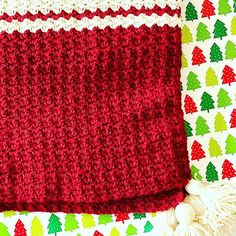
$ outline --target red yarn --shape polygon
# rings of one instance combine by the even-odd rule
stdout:
[[[152,212],[176,206],[184,197],[183,189],[190,177],[183,114],[181,107],[180,77],[181,55],[181,43],[180,28],[162,27],[155,26],[150,28],[146,26],[112,29],[108,27],[103,30],[98,29],[78,31],[74,30],[54,32],[50,29],[46,34],[41,31],[9,34],[0,32],[0,210],[60,211],[69,212],[112,213],[125,212]]]

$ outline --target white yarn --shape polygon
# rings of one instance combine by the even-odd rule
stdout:
[[[210,233],[200,224],[194,221],[196,216],[194,209],[192,206],[186,203],[182,203],[178,205],[175,210],[176,217],[179,223],[176,228],[174,236],[210,236]]]
[[[197,181],[193,179],[191,179],[188,184],[187,184],[185,188],[187,192],[191,194],[191,195],[195,195],[199,196],[204,190],[204,186],[205,187],[203,183],[199,181]]]
[[[203,217],[203,223],[210,226],[213,229],[217,228],[224,225],[232,216],[232,214],[236,212],[236,185],[226,180],[204,185],[200,182],[195,180],[191,180],[186,187],[186,189],[189,194],[198,195],[203,203],[205,210]]]
[[[179,224],[176,229],[175,232],[174,236],[212,236],[203,226],[195,222],[193,222],[189,225],[185,224]]]
[[[201,200],[199,196],[191,195],[189,195],[185,198],[184,202],[190,205],[194,208],[196,215],[196,217],[197,221],[201,221],[202,220],[202,216],[203,216],[205,212],[205,208],[202,201]]]
[[[40,0],[0,0],[0,15],[6,13],[11,16],[17,13],[23,15],[29,12],[33,14],[37,14],[38,12],[42,12],[44,14],[48,14],[51,10],[57,14],[63,11],[70,13],[74,10],[80,13],[82,13],[88,10],[94,12],[98,9],[105,11],[110,8],[115,11],[119,10],[121,7],[126,10],[133,6],[137,9],[139,9],[143,6],[147,8],[152,8],[157,5],[163,8],[168,5],[173,9],[179,8],[182,0],[98,0]]]
[[[195,217],[195,212],[192,206],[186,203],[181,203],[176,207],[175,212],[176,218],[180,225],[181,224],[190,224],[194,221]]]
[[[175,210],[172,208],[167,211],[163,211],[159,212],[158,213],[156,216],[156,222],[158,226],[158,230],[155,233],[156,236],[174,236],[174,229],[177,223],[177,221],[175,215]]]
[[[15,30],[22,33],[29,29],[32,32],[36,32],[37,30],[41,30],[46,33],[49,29],[53,29],[54,31],[58,31],[61,29],[68,31],[73,28],[81,32],[84,28],[91,30],[96,27],[103,29],[108,26],[114,29],[120,26],[127,28],[132,25],[136,27],[140,27],[141,25],[145,25],[149,27],[155,25],[162,26],[166,24],[170,26],[170,27],[174,27],[181,24],[181,19],[177,15],[171,16],[166,13],[161,16],[154,13],[151,15],[145,15],[143,13],[137,16],[132,14],[125,16],[120,15],[113,17],[108,15],[103,18],[96,16],[91,19],[84,17],[80,20],[73,17],[66,19],[62,17],[58,19],[54,19],[50,18],[46,20],[39,19],[33,20],[26,19],[22,21],[14,20],[12,22],[8,22],[4,20],[0,20],[0,32],[4,32],[11,33]]]
[[[156,233],[155,231],[155,236],[174,236],[174,229],[170,226],[166,225],[164,226],[159,225],[157,231]]]
[[[160,222],[165,223],[172,226],[176,224],[177,222],[175,214],[175,209],[173,208],[169,209],[168,211],[164,211],[158,212],[157,218]]]
[[[221,236],[228,230],[232,224],[231,220],[233,215],[236,211],[236,185],[227,181],[219,181],[215,183],[207,184],[195,180],[191,180],[186,187],[186,191],[190,194],[185,198],[184,202],[179,204],[174,210],[173,208],[168,211],[158,212],[157,217],[157,221],[158,229],[155,233],[156,236]]]
[[[169,211],[158,212],[156,218],[158,229],[154,236],[221,236],[227,232],[232,224],[233,215],[236,211],[236,184],[226,181],[219,181],[215,183],[207,184],[195,180],[191,180],[186,187],[186,189],[189,194],[185,199],[183,203],[180,203],[175,209],[171,208]]]

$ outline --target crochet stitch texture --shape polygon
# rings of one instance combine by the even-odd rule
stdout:
[[[56,0],[26,1],[16,1],[12,6],[8,0],[2,0],[0,7],[0,210],[19,210],[104,213],[127,212],[151,212],[168,209],[175,206],[184,199],[184,188],[190,177],[180,90],[181,42],[179,1],[169,0],[159,0],[125,1],[117,0],[95,1],[62,1]]]

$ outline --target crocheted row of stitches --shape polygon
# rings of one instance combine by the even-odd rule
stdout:
[[[127,10],[133,6],[137,9],[139,9],[144,6],[146,8],[152,8],[157,5],[163,8],[168,5],[173,9],[179,8],[182,0],[36,0],[38,1],[32,0],[16,0],[18,1],[10,0],[1,0],[0,5],[0,15],[6,14],[11,16],[17,13],[24,16],[28,12],[32,14],[36,14],[41,11],[43,14],[47,14],[51,11],[56,12],[54,13],[59,13],[63,11],[70,13],[74,10],[80,13],[82,13],[87,10],[94,12],[98,9],[105,11],[109,9],[110,7],[113,11],[117,11],[121,8]]]
[[[5,202],[0,204],[0,212],[8,210],[13,209],[16,211],[28,211],[57,212],[80,213],[110,214],[118,213],[145,212],[143,213],[150,212],[160,211],[164,211],[173,207],[175,207],[184,200],[185,196],[183,189],[175,189],[163,193],[159,193],[155,195],[137,197],[133,198],[117,200],[118,201],[99,202],[95,203],[77,202],[65,202],[61,201],[41,202]]]
[[[56,13],[52,11],[51,10],[48,14],[44,14],[40,12],[36,14],[27,13],[24,15],[20,15],[19,13],[13,14],[15,15],[10,16],[5,13],[2,15],[0,15],[0,20],[5,20],[9,22],[13,21],[14,20],[22,21],[25,19],[35,20],[38,19],[47,20],[48,18],[57,19],[61,17],[68,19],[72,17],[76,18],[77,19],[81,19],[84,17],[91,19],[95,16],[98,16],[102,18],[109,15],[110,16],[115,17],[118,15],[127,16],[128,14],[132,14],[137,16],[142,13],[144,13],[147,15],[151,15],[152,13],[156,13],[156,14],[161,16],[165,13],[169,14],[170,16],[174,16],[176,13],[179,17],[180,15],[180,8],[175,9],[171,9],[167,4],[167,6],[163,8],[157,5],[156,5],[152,8],[146,8],[144,5],[142,8],[138,9],[133,6],[127,10],[120,8],[119,10],[115,11],[114,11],[110,8],[105,11],[98,9],[94,12],[88,10],[84,11],[86,12],[80,13],[74,10],[70,13],[64,12],[66,11],[61,11],[60,13]]]
[[[127,10],[121,8],[114,12],[110,7],[107,11],[103,12],[100,9],[95,12],[87,11],[80,14],[76,11],[72,11],[72,13],[68,13],[62,12],[58,14],[50,12],[50,14],[43,16],[40,14],[35,15],[31,15],[27,14],[23,16],[15,15],[9,18],[9,16],[3,15],[0,18],[0,32],[5,32],[12,33],[13,31],[17,31],[22,33],[28,30],[32,32],[36,32],[38,30],[42,30],[44,33],[50,29],[57,31],[61,29],[68,31],[74,28],[79,31],[87,28],[91,30],[96,27],[103,29],[108,26],[114,29],[119,26],[126,28],[132,25],[136,27],[140,27],[142,25],[147,25],[149,28],[153,25],[163,26],[164,24],[168,24],[169,26],[174,27],[181,24],[181,21],[179,17],[180,9],[172,10],[169,6],[164,8],[160,8],[157,4],[152,8],[145,8],[144,6],[139,9],[137,9],[133,6]]]
[[[11,22],[7,22],[3,20],[0,20],[0,32],[4,32],[12,33],[13,31],[17,31],[22,33],[28,30],[32,32],[36,32],[37,30],[41,30],[46,33],[49,29],[53,29],[54,31],[58,31],[61,29],[68,31],[74,28],[79,31],[86,29],[92,30],[93,28],[98,27],[99,29],[103,29],[109,26],[113,29],[117,28],[118,26],[122,26],[123,28],[127,28],[132,25],[138,28],[142,25],[146,25],[146,26],[150,27],[154,25],[162,26],[166,24],[172,27],[174,27],[181,24],[181,20],[177,15],[171,16],[165,13],[161,16],[155,14],[149,15],[143,14],[136,16],[130,13],[127,17],[119,15],[115,17],[107,16],[103,18],[95,16],[91,19],[85,17],[79,20],[73,17],[69,18],[71,19],[60,18],[56,20],[50,18],[45,21],[40,19],[33,21],[26,19],[22,22],[15,20]]]
[[[179,198],[170,203],[166,199],[158,206],[143,195],[157,195],[158,193],[176,189],[181,192],[189,176],[188,160],[180,95],[180,81],[181,35],[179,27],[157,26],[148,27],[144,25],[138,28],[131,26],[126,29],[121,27],[114,29],[109,28],[78,31],[74,29],[67,31],[61,30],[57,32],[50,30],[46,33],[41,31],[9,34],[5,32],[0,34],[0,148],[0,203],[7,208],[7,204],[15,202],[22,203],[40,202],[61,208],[60,203],[64,202],[85,203],[83,210],[94,212],[107,212],[101,208],[88,203],[113,201],[110,210],[138,211],[154,211],[167,208],[177,203]],[[133,208],[129,207],[130,202],[116,203],[116,199],[140,197]],[[78,207],[74,210],[79,212],[82,208]]]

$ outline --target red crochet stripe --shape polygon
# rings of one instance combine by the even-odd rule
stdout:
[[[156,26],[150,27],[143,26],[139,28],[131,27],[127,29],[119,27],[114,30],[110,28],[78,31],[74,30],[54,32],[50,30],[46,33],[38,31],[34,34],[28,31],[22,34],[17,32],[10,34],[0,33],[0,202],[1,210],[14,209],[53,211],[102,213],[115,212],[152,212],[176,206],[184,198],[183,189],[190,177],[185,130],[181,105],[180,78],[181,54],[181,33],[178,27],[172,28],[168,26],[160,27]]]
[[[135,7],[131,7],[129,10],[125,10],[121,8],[117,11],[113,11],[112,9],[108,9],[108,10],[103,12],[102,10],[98,9],[94,12],[87,10],[83,13],[81,14],[74,10],[72,13],[68,13],[64,11],[60,12],[62,13],[57,14],[52,11],[49,13],[45,15],[44,14],[40,12],[34,15],[29,12],[23,16],[18,13],[12,16],[10,16],[5,13],[2,15],[0,15],[0,20],[5,20],[9,22],[12,22],[13,20],[17,20],[21,22],[25,19],[29,19],[33,21],[37,19],[47,20],[49,18],[57,19],[61,17],[66,18],[64,19],[69,19],[73,17],[80,20],[81,19],[85,17],[91,19],[95,16],[99,16],[99,17],[103,18],[108,15],[114,17],[118,16],[119,15],[126,16],[130,14],[133,14],[137,16],[143,13],[147,15],[151,15],[151,14],[155,13],[161,16],[165,13],[170,14],[168,15],[174,16],[176,13],[179,17],[180,15],[180,9],[176,9],[172,10],[169,6],[167,6],[163,9],[156,5],[153,9],[149,9],[144,7],[144,6],[140,9],[136,9]]]

